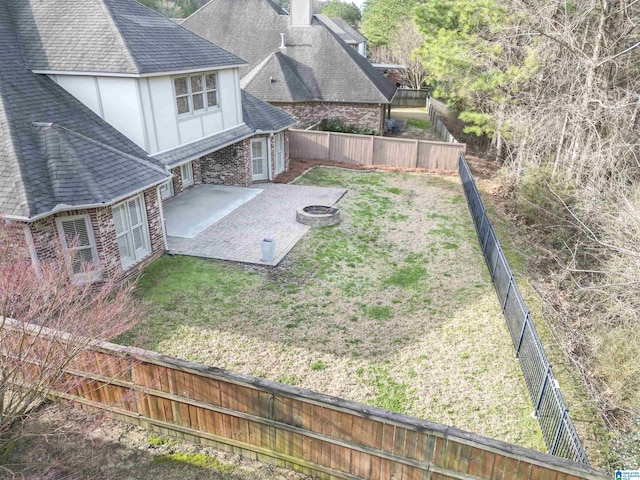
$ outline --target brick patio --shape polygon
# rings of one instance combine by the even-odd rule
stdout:
[[[312,205],[334,205],[347,193],[346,189],[279,184],[273,184],[256,196],[193,238],[168,236],[169,253],[273,266],[277,265],[305,234],[311,227],[296,223],[296,210],[301,207]],[[270,262],[262,262],[261,241],[265,238],[275,239],[275,259]]]

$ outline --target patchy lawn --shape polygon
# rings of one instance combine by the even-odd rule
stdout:
[[[165,257],[148,267],[141,280],[138,295],[148,309],[143,347],[234,371],[263,377],[443,423],[542,451],[545,447],[536,420],[530,417],[532,408],[510,338],[480,250],[458,178],[314,168],[298,181],[303,184],[348,187],[349,193],[341,200],[342,222],[338,226],[311,230],[276,269],[183,257]],[[120,338],[121,344],[138,334]]]

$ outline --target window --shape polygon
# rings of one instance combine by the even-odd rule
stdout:
[[[151,253],[150,240],[143,199],[142,195],[139,195],[113,207],[113,215],[116,233],[116,237],[122,265],[125,270],[146,256]]]
[[[182,186],[185,188],[194,184],[194,182],[192,162],[188,162],[188,163],[181,165]]]
[[[174,78],[174,84],[176,99],[177,110],[179,115],[191,113],[200,113],[214,107],[218,107],[217,77],[217,73],[204,73]]]
[[[71,272],[74,278],[87,271],[87,264],[91,264],[98,265],[98,253],[89,215],[78,215],[80,216],[61,217],[57,218],[56,221],[62,244],[72,260],[71,267]]]

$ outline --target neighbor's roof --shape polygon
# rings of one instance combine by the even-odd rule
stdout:
[[[363,36],[363,35],[341,18],[330,18],[322,14],[318,14],[314,16],[327,27],[330,29],[349,45],[356,45],[367,41],[367,38]]]
[[[87,72],[132,75],[143,75],[209,68],[244,65],[244,61],[229,52],[190,32],[166,17],[132,0],[4,0],[10,7],[22,47],[26,64],[31,70],[42,71]]]
[[[268,102],[318,101],[368,103],[389,103],[394,96],[396,88],[363,57],[316,17],[310,27],[290,25],[289,16],[276,9],[269,0],[212,0],[182,23],[185,27],[247,60],[249,67],[241,69],[243,87],[250,93]],[[280,50],[281,33],[285,33],[287,50]]]
[[[58,210],[67,210],[77,206],[108,204],[135,192],[166,180],[169,176],[162,166],[148,156],[144,151],[47,77],[31,73],[26,67],[14,29],[19,20],[12,16],[7,1],[0,3],[0,108],[0,213],[14,217],[31,218]]]

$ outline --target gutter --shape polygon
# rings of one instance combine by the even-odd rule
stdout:
[[[108,202],[78,205],[58,205],[51,210],[47,212],[28,217],[13,215],[0,215],[3,218],[16,221],[27,222],[33,222],[38,220],[58,213],[75,210],[99,208],[110,206],[153,187],[156,187],[168,181],[172,176],[168,176],[167,178],[154,182],[132,192],[120,196],[115,199]]]

